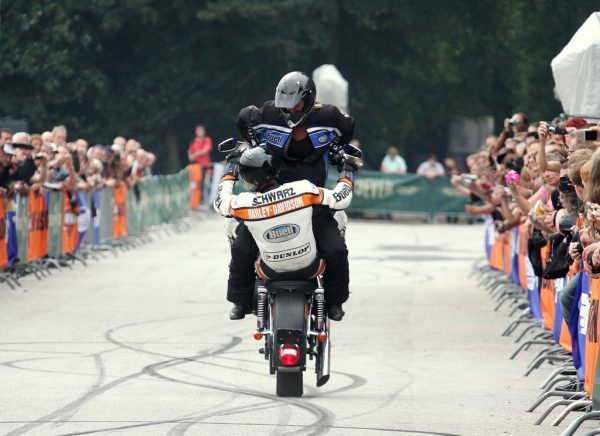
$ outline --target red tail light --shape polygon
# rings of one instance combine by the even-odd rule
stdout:
[[[280,348],[280,361],[282,365],[287,366],[297,366],[300,356],[300,351],[297,345],[282,345]]]

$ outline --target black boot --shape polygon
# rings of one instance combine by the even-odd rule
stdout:
[[[241,304],[234,304],[233,308],[230,310],[229,315],[230,320],[235,320],[244,319],[246,314],[250,314],[251,312],[251,307],[247,305]]]
[[[345,313],[342,308],[341,305],[333,305],[333,304],[327,306],[327,310],[329,319],[336,321],[341,321]]]

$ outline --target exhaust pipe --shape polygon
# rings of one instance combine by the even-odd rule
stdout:
[[[317,371],[317,387],[320,387],[324,385],[328,382],[330,375],[330,341],[329,334],[324,342],[319,342],[317,350],[318,350]]]

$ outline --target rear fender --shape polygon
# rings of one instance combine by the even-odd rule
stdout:
[[[301,354],[299,362],[299,367],[304,368],[306,360],[306,312],[307,294],[300,292],[289,291],[287,292],[279,292],[271,295],[273,307],[273,364],[277,367],[280,365],[279,360],[279,349],[282,344],[296,344],[300,349]]]

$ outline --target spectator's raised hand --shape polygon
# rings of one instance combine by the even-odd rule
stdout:
[[[544,224],[548,227],[550,228],[554,228],[555,227],[554,218],[554,213],[548,213],[544,215],[543,220]]]
[[[578,250],[579,244],[579,242],[573,242],[569,245],[569,249],[568,251],[570,256],[573,260],[574,262],[578,263],[581,261],[582,257]]]
[[[600,205],[599,205],[595,203],[587,203],[587,211],[586,218],[590,223],[595,224],[600,222]]]
[[[538,130],[538,134],[540,141],[544,142],[545,141],[547,137],[549,132],[548,129],[548,124],[544,121],[540,121],[539,123]]]

